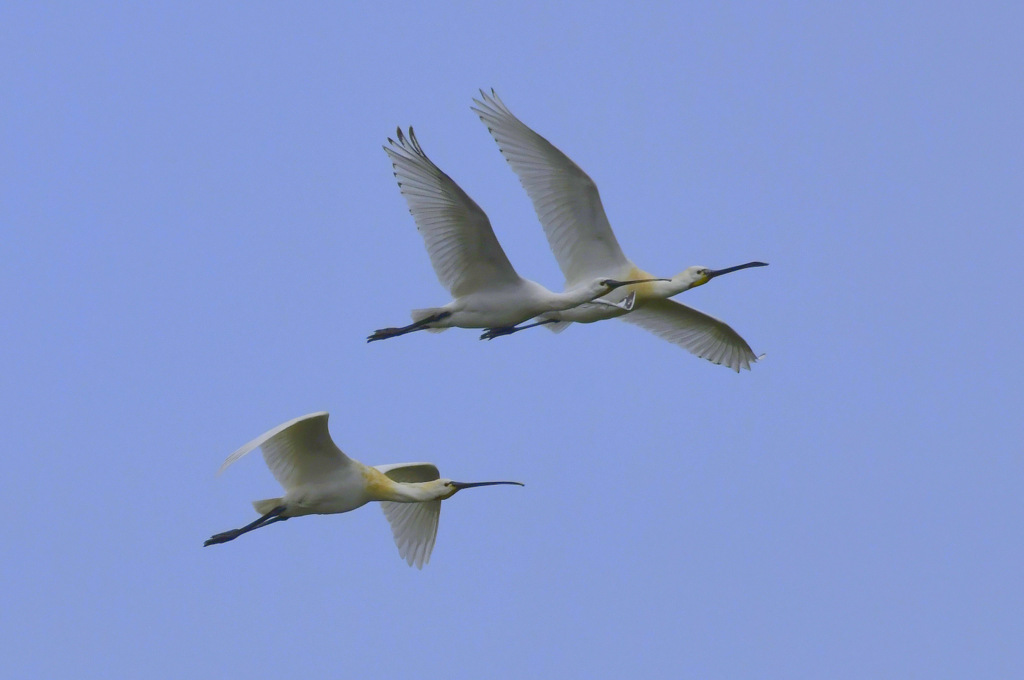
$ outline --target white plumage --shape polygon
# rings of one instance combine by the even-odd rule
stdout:
[[[210,545],[230,541],[245,533],[272,523],[303,515],[348,512],[372,501],[380,501],[402,558],[419,568],[428,562],[435,542],[441,503],[461,489],[479,486],[506,484],[523,485],[518,482],[487,482],[465,483],[440,478],[437,467],[431,463],[409,463],[367,466],[347,456],[334,443],[329,434],[327,412],[318,412],[291,420],[262,434],[231,454],[220,467],[221,472],[253,450],[260,447],[268,467],[286,492],[283,497],[260,500],[252,503],[261,517],[244,527],[214,535],[203,544]]]
[[[605,213],[596,184],[568,157],[544,138],[516,118],[492,90],[490,94],[483,92],[473,108],[487,127],[530,198],[569,288],[576,286],[582,281],[604,276],[619,279],[654,279],[652,275],[636,266],[622,251]],[[703,284],[717,276],[744,268],[766,265],[760,261],[719,270],[693,266],[671,278],[620,288],[604,297],[603,301],[618,302],[631,293],[637,294],[632,311],[607,305],[586,305],[541,314],[539,323],[511,329],[498,329],[484,335],[491,338],[537,325],[547,325],[556,332],[572,322],[588,323],[614,317],[629,321],[708,360],[734,369],[749,368],[758,358],[739,334],[724,322],[666,298]]]
[[[421,330],[439,331],[451,327],[491,329],[512,327],[545,312],[569,309],[604,295],[617,288],[635,282],[614,280],[606,276],[595,276],[578,282],[562,293],[555,293],[535,282],[518,276],[500,245],[485,213],[458,185],[425,155],[411,127],[407,138],[399,128],[396,140],[388,139],[391,146],[384,148],[392,162],[396,179],[424,242],[438,279],[450,292],[454,299],[442,307],[419,309],[412,312],[413,323],[403,327],[379,329],[367,338],[371,342]]]

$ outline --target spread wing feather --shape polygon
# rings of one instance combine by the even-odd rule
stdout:
[[[697,356],[739,372],[741,368],[750,370],[750,364],[757,361],[757,357],[743,338],[726,323],[697,310],[668,299],[650,301],[619,318],[641,327],[670,342],[679,345]]]
[[[256,448],[261,448],[267,465],[276,479],[286,490],[336,474],[352,462],[334,443],[329,434],[327,412],[318,412],[295,418],[264,433],[233,452],[222,465],[218,474]]]
[[[428,562],[435,543],[442,500],[413,503],[381,502],[382,509],[391,527],[394,540],[401,556],[411,566],[421,568]]]
[[[567,288],[599,276],[609,276],[629,268],[630,264],[619,245],[604,211],[596,184],[568,157],[544,138],[516,118],[492,90],[490,94],[481,91],[481,98],[473,100],[476,105],[473,109],[480,117],[497,143],[501,152],[519,178],[529,197],[542,224],[550,246],[566,278]]]
[[[408,138],[398,129],[397,141],[389,139],[390,147],[384,147],[392,162],[396,179],[424,241],[435,272],[440,281],[456,298],[487,287],[516,283],[519,278],[498,241],[485,213],[458,185],[425,155],[410,127]]]
[[[394,539],[401,557],[411,566],[421,567],[428,562],[435,543],[441,505],[441,500],[416,503],[381,502],[381,507],[391,527]],[[375,466],[381,472],[396,482],[410,483],[431,481],[439,479],[439,471],[433,463],[401,463]]]

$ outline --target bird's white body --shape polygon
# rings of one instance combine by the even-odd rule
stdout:
[[[396,500],[391,494],[393,484],[382,483],[374,474],[384,476],[369,467],[350,459],[350,463],[323,482],[306,484],[301,487],[287,490],[283,497],[258,502],[257,510],[263,513],[267,504],[284,505],[286,509],[280,516],[293,517],[314,514],[329,514],[349,512],[373,501]]]
[[[566,278],[567,289],[599,275],[620,280],[648,280],[656,278],[635,265],[622,251],[604,211],[596,185],[582,169],[544,138],[516,118],[492,90],[490,95],[482,91],[473,109],[485,124],[530,197],[553,252]],[[749,266],[761,266],[765,263],[757,262],[717,271],[693,266],[671,278],[635,284],[616,289],[595,302],[619,303],[628,295],[636,294],[630,311],[620,306],[593,304],[539,314],[542,323],[555,332],[572,323],[589,323],[618,316],[687,349],[698,356],[738,371],[757,361],[757,357],[740,335],[722,321],[666,298],[703,284],[715,276]]]
[[[520,277],[511,264],[495,236],[486,214],[458,185],[426,156],[410,127],[408,138],[398,129],[397,141],[389,139],[391,146],[384,149],[391,159],[400,190],[423,238],[438,279],[452,294],[453,300],[445,306],[414,310],[412,314],[413,324],[407,327],[380,329],[368,338],[371,342],[418,330],[440,331],[450,327],[477,328],[510,327],[546,312],[566,310],[600,297],[625,284],[602,276],[586,277],[566,287],[564,292],[556,293],[533,281]]]
[[[329,434],[327,412],[318,412],[291,420],[257,437],[230,455],[221,467],[222,471],[256,448],[261,448],[267,465],[286,493],[281,497],[261,500],[252,503],[261,518],[247,527],[218,534],[207,541],[206,545],[232,540],[242,533],[275,521],[312,514],[332,514],[348,512],[373,501],[379,501],[390,524],[401,555],[411,565],[422,567],[429,559],[435,540],[441,502],[465,487],[494,484],[519,484],[515,482],[460,483],[440,478],[437,467],[430,463],[405,463],[370,467],[347,456],[335,445]]]
[[[558,294],[529,279],[519,279],[499,287],[473,291],[457,298],[443,307],[416,311],[412,314],[414,322],[422,314],[451,313],[443,319],[432,323],[427,327],[437,330],[452,327],[484,329],[489,328],[511,326],[552,311],[567,311],[614,291],[598,286],[592,287],[584,286],[571,295]]]

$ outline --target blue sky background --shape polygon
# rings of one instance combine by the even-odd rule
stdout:
[[[0,328],[5,464],[0,648],[10,677],[288,677],[1003,678],[1024,675],[1022,299],[1024,108],[1020,31],[1024,13],[1015,3],[654,3],[514,2],[390,3],[6,5],[0,11]],[[760,258],[772,265],[722,278],[679,299],[730,322],[766,360],[738,376],[618,321],[480,342],[475,331],[422,334],[366,345],[372,329],[406,323],[409,309],[446,303],[380,146],[398,125],[414,125],[426,152],[485,209],[518,272],[558,290],[563,282],[525,193],[469,105],[478,87],[494,88],[517,115],[567,153],[594,178],[624,250],[643,268],[668,276],[696,263],[717,268]],[[400,561],[380,509],[296,520],[205,550],[204,538],[254,519],[249,503],[279,490],[258,455],[215,477],[226,454],[281,421],[328,409],[336,442],[365,464],[429,460],[454,479],[521,479],[527,487],[470,490],[446,502],[432,562],[420,572]]]

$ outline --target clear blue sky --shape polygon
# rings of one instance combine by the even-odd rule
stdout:
[[[883,678],[1003,678],[1024,676],[1022,293],[1024,12],[1014,3],[618,3],[374,3],[6,4],[0,12],[0,359],[5,462],[0,656],[10,677]],[[487,212],[516,269],[556,290],[563,282],[525,193],[469,105],[478,87],[494,87],[517,115],[566,152],[595,179],[624,250],[643,268],[668,276],[696,263],[717,268],[760,258],[772,266],[733,274],[680,298],[731,323],[766,360],[738,376],[618,321],[480,342],[470,330],[417,335],[366,345],[371,330],[407,322],[409,309],[447,303],[380,147],[397,126],[413,124],[425,149]],[[366,464],[429,460],[454,479],[521,479],[527,487],[469,490],[446,503],[432,562],[420,572],[400,561],[379,508],[276,525],[224,546],[201,548],[204,538],[254,518],[249,502],[279,490],[258,455],[215,477],[224,456],[262,431],[311,410],[331,410],[334,439]]]

